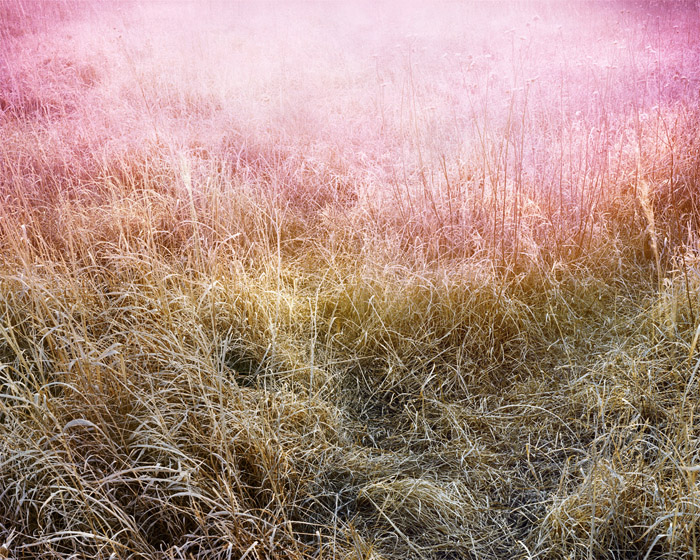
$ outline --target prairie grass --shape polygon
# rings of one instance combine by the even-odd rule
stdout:
[[[333,3],[109,2],[0,0],[0,558],[278,559],[697,558],[699,543],[700,238],[699,228],[700,18],[697,3]]]

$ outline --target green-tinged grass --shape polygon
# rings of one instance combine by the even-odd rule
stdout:
[[[699,43],[696,4],[595,5],[528,2],[506,11],[501,4],[408,5],[313,5],[96,3],[0,1],[0,558],[196,559],[550,559],[697,558],[699,542],[700,247],[697,235]]]

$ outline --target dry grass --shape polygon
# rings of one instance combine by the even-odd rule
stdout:
[[[0,558],[278,559],[697,558],[698,550],[700,243],[698,236],[700,36],[698,3],[619,4],[497,3],[431,5],[285,4],[27,2],[0,0]]]

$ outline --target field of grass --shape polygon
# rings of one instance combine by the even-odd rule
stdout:
[[[358,2],[0,0],[0,559],[284,560],[696,559],[700,553],[700,10],[698,2]]]

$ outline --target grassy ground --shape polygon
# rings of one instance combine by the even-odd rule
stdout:
[[[697,558],[700,541],[699,302],[700,13],[695,2],[581,3],[150,3],[0,0],[0,558],[286,559]]]

